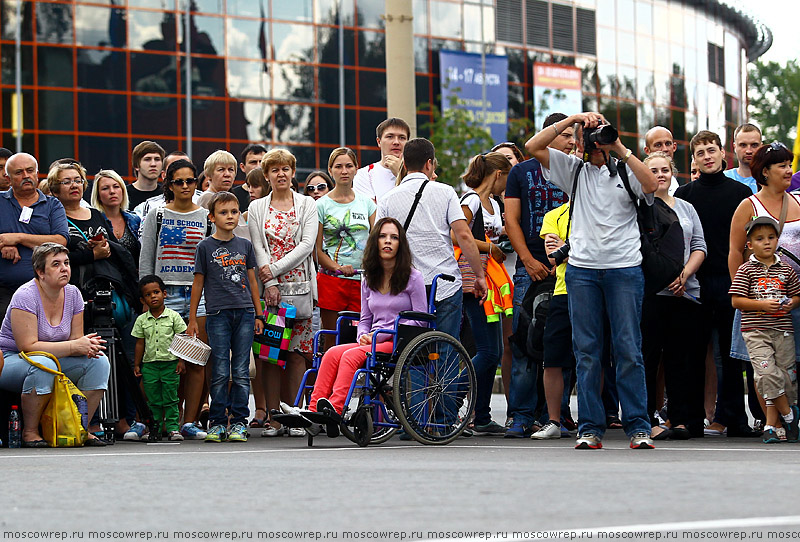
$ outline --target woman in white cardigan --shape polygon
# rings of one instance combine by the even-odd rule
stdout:
[[[273,190],[265,197],[252,202],[248,211],[248,227],[256,255],[259,277],[264,285],[264,299],[268,307],[276,307],[282,299],[281,290],[293,289],[295,293],[307,291],[305,300],[311,305],[317,301],[316,273],[313,261],[313,256],[319,223],[315,201],[310,197],[296,193],[291,188],[291,182],[296,170],[296,159],[291,153],[283,149],[274,149],[264,156],[260,165]],[[313,338],[310,311],[308,316],[297,319],[293,328],[289,357],[284,371],[275,364],[266,363],[262,375],[268,410],[279,409],[280,400],[292,405],[306,366],[306,359],[311,359]],[[262,432],[262,436],[278,436],[284,433],[285,428],[273,420]],[[297,428],[289,428],[289,436],[305,436],[304,430]],[[297,300],[296,306],[301,309],[303,300]]]

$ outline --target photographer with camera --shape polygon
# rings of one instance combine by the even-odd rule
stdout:
[[[573,346],[577,364],[579,421],[578,449],[600,449],[607,424],[602,401],[601,350],[604,314],[609,317],[618,388],[622,409],[624,430],[631,439],[630,448],[653,448],[646,405],[645,371],[642,358],[640,322],[644,287],[640,236],[636,208],[619,176],[617,167],[625,167],[632,191],[651,206],[658,183],[652,172],[621,143],[616,132],[599,113],[588,112],[573,115],[539,132],[526,143],[526,148],[542,165],[543,176],[566,192],[574,192],[569,258],[565,278],[569,294],[569,312],[573,327]],[[582,137],[577,138],[584,160],[547,148],[566,129],[577,124]],[[610,159],[607,154],[612,151],[622,159],[618,162]]]

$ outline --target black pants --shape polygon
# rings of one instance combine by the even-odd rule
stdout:
[[[653,295],[644,298],[642,312],[642,347],[645,366],[648,398],[648,410],[653,426],[658,425],[655,417],[657,388],[657,376],[659,364],[663,362],[668,403],[669,419],[673,426],[684,425],[696,431],[702,431],[704,415],[703,401],[704,397],[705,358],[707,341],[700,324],[704,309],[698,304],[685,298]]]
[[[734,312],[728,292],[731,284],[730,276],[726,275],[705,276],[701,282],[701,296],[703,311],[699,327],[703,330],[703,342],[708,344],[712,336],[712,331],[717,330],[719,353],[721,357],[722,373],[718,390],[715,420],[727,427],[738,428],[748,423],[744,405],[744,391],[742,375],[743,362],[730,356]]]

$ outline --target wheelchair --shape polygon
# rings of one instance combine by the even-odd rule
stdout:
[[[402,311],[397,317],[393,329],[379,329],[374,334],[391,336],[394,345],[391,353],[376,352],[377,340],[373,342],[364,367],[356,371],[349,388],[342,416],[334,412],[302,413],[316,423],[338,421],[340,432],[361,447],[386,442],[402,428],[413,440],[428,445],[448,444],[460,436],[471,419],[476,401],[476,375],[470,357],[459,341],[448,334],[436,330],[434,302],[438,280],[455,281],[453,276],[441,274],[434,278],[428,300],[429,312]],[[308,381],[319,369],[323,354],[319,349],[319,338],[324,335],[334,336],[337,344],[355,343],[357,326],[360,315],[356,312],[339,312],[335,330],[320,330],[315,335],[312,367],[304,373],[294,404],[298,408],[307,400],[314,386]],[[428,328],[404,324],[408,319],[427,323]],[[314,433],[307,429],[308,446],[313,446]]]

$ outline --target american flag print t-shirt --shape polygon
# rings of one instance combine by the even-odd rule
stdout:
[[[140,256],[140,277],[144,274],[154,273],[160,276],[166,285],[189,285],[193,282],[195,267],[195,253],[200,242],[205,238],[208,231],[208,211],[203,208],[188,212],[178,212],[165,208],[159,210],[162,215],[160,230],[157,225],[157,212],[152,212],[146,217],[142,235],[142,248]]]

